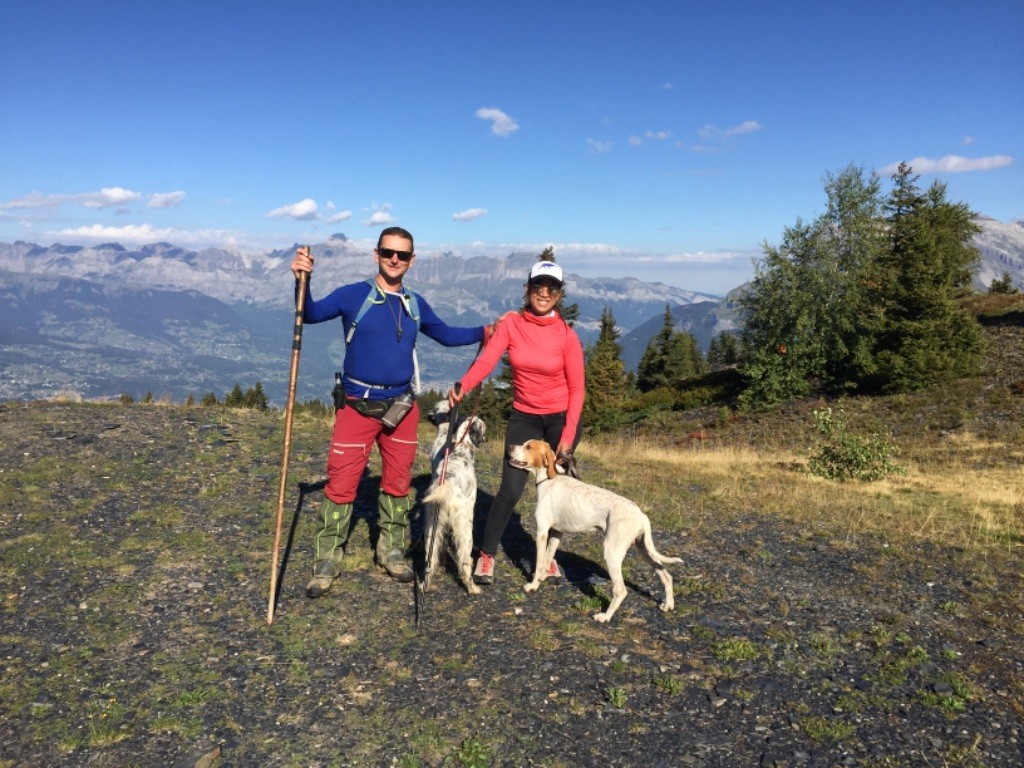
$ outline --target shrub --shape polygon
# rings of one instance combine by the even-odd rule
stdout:
[[[677,395],[675,389],[668,387],[660,387],[640,394],[630,399],[627,404],[627,409],[631,411],[643,411],[664,409],[668,410],[672,408],[676,401]]]
[[[837,414],[830,408],[813,411],[816,422],[816,429],[824,438],[817,448],[817,452],[810,456],[808,465],[811,473],[825,478],[842,482],[849,480],[873,481],[904,471],[892,461],[898,453],[898,447],[876,433],[866,438],[849,433],[844,412],[841,407]]]

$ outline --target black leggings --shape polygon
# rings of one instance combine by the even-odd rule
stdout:
[[[501,484],[488,512],[481,551],[492,556],[496,553],[502,537],[516,505],[524,491],[529,472],[512,466],[508,462],[509,447],[523,443],[530,439],[543,439],[556,450],[565,422],[565,412],[540,415],[529,414],[513,409],[507,425],[505,444],[505,455]]]

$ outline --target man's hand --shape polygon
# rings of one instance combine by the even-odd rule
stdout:
[[[298,280],[301,272],[311,273],[313,269],[314,258],[311,253],[309,246],[301,246],[296,249],[295,255],[291,264],[291,270],[296,280]]]

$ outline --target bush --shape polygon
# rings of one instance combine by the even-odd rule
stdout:
[[[627,410],[632,411],[669,410],[674,406],[677,396],[676,390],[667,386],[653,389],[638,395],[630,399],[625,406]]]
[[[823,442],[819,444],[817,452],[811,455],[808,462],[809,470],[812,474],[841,482],[849,480],[874,481],[905,471],[894,463],[893,459],[898,453],[898,447],[876,433],[867,438],[851,434],[847,430],[845,414],[841,407],[837,415],[831,408],[813,411],[816,422],[816,430],[824,436]]]

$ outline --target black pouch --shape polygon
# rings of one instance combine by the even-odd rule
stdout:
[[[376,419],[381,420],[392,404],[395,399],[381,400],[373,400],[354,398],[349,398],[346,403],[363,416]]]
[[[332,397],[336,411],[345,407],[346,399],[343,383],[342,385],[342,374],[339,372],[335,372],[335,384],[332,393]]]

